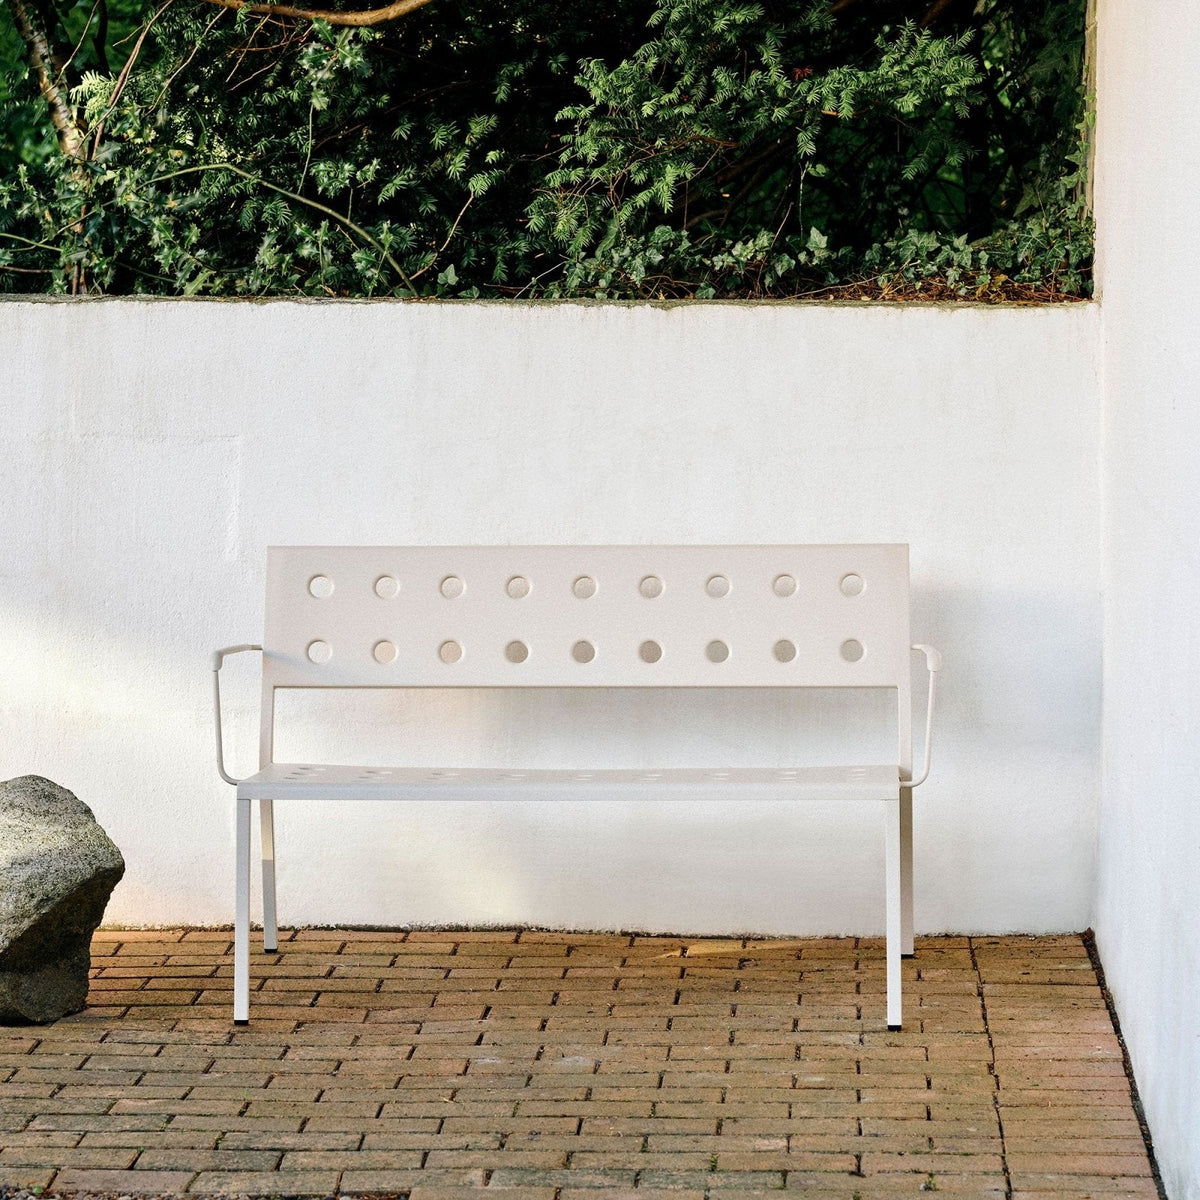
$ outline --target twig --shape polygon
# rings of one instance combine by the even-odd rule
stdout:
[[[95,0],[86,20],[82,33],[67,59],[58,68],[55,79],[56,84],[62,84],[66,72],[82,47],[98,8],[103,0]]]
[[[165,0],[161,7],[155,12],[142,28],[132,50],[123,65],[107,107],[97,121],[93,134],[93,152],[98,150],[105,121],[115,110],[117,102],[127,83],[133,68],[151,28],[174,0]]]
[[[0,238],[5,238],[20,242],[26,247],[33,249],[42,249],[53,252],[57,252],[59,247],[42,242],[37,241],[15,234],[5,231],[0,231]],[[66,231],[71,225],[67,225],[55,232],[61,233]]]
[[[156,111],[171,85],[178,76],[187,66],[195,56],[204,43],[204,37],[197,39],[192,50],[179,66],[167,78],[150,107],[150,111]],[[205,29],[205,35],[211,32],[220,16],[218,13]]]
[[[244,59],[253,47],[254,41],[262,29],[271,18],[264,16],[248,37],[242,42],[235,62],[225,80],[227,84],[231,82]],[[278,48],[284,48],[291,44],[289,39],[279,44]],[[268,48],[274,50],[278,46],[274,43]]]
[[[431,260],[422,267],[413,273],[412,278],[415,279],[428,270],[436,263],[438,257],[448,246],[463,216],[474,199],[476,194],[472,191],[455,220],[444,242],[435,252]]]
[[[942,15],[956,0],[935,0],[925,14],[920,23],[921,27],[928,27]]]

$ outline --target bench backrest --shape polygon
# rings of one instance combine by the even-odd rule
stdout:
[[[276,547],[269,550],[264,646],[264,687],[895,687],[907,699],[910,676],[908,547],[904,545],[802,545],[798,546],[452,547]]]
[[[260,763],[273,760],[275,688],[566,687],[647,687],[894,688],[897,693],[898,764],[904,779],[912,775],[908,545],[900,544],[865,545],[492,547],[272,547],[269,552],[264,638]]]

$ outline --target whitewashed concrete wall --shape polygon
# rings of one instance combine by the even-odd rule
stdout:
[[[1105,766],[1101,823],[1097,934],[1171,1200],[1200,1199],[1200,386],[1200,136],[1200,30],[1195,4],[1177,0],[1138,5],[1102,0],[1099,7],[1097,194],[1103,297],[1105,425]]]
[[[338,304],[99,301],[78,303],[0,301],[0,380],[4,425],[0,757],[4,777],[34,771],[61,781],[92,805],[129,860],[107,920],[130,923],[230,921],[232,796],[213,768],[208,659],[212,647],[259,637],[265,546],[275,543],[910,541],[917,634],[947,655],[934,778],[917,793],[917,925],[927,931],[1075,930],[1090,922],[1094,885],[1101,677],[1098,320],[1092,305],[1010,311],[894,307]],[[876,813],[832,807],[535,805],[307,808],[280,814],[281,910],[286,922],[507,923],[686,931],[879,932],[881,849]],[[372,703],[362,693],[328,697],[323,717],[300,705],[278,752],[540,763],[786,762],[797,750],[826,759],[846,750],[846,728],[870,742],[880,705],[825,715],[775,696],[625,694],[576,697],[442,694]],[[253,663],[230,663],[230,746],[234,769],[254,769]]]

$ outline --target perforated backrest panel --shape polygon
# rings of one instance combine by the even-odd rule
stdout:
[[[269,686],[336,687],[424,686],[897,687],[907,690],[910,667],[908,548],[904,545],[701,547],[276,547],[269,550],[263,679]]]

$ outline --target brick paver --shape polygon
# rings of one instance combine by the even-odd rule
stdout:
[[[868,939],[743,940],[493,931],[479,933],[304,930],[282,932],[279,953],[253,955],[251,1025],[231,1025],[232,949],[228,930],[99,932],[88,1011],[48,1027],[0,1027],[0,1185],[65,1193],[307,1195],[390,1193],[421,1200],[455,1200],[497,1190],[512,1200],[656,1199],[735,1200],[795,1189],[829,1200],[888,1200],[941,1190],[954,1196],[1073,1200],[1159,1195],[1105,1000],[1081,937],[923,939],[905,969],[905,1029],[886,1031],[882,944]]]

